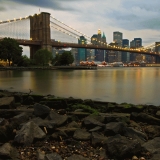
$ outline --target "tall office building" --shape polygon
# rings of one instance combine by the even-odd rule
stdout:
[[[136,61],[140,62],[145,61],[146,58],[145,55],[141,54],[131,53],[130,58],[131,61]],[[133,38],[135,39],[131,41],[130,44],[130,48],[141,48],[142,46],[142,39],[140,38]]]
[[[106,42],[106,37],[104,33],[103,34],[102,36],[101,31],[99,28],[98,33],[99,34],[94,34],[91,38],[91,43],[95,45],[104,45],[108,42]],[[95,50],[91,52],[95,53],[94,57],[95,55],[95,61],[101,61],[101,62],[105,60],[105,51],[100,49],[95,49]]]
[[[113,41],[116,43],[118,43],[118,46],[121,47],[122,47],[122,43],[123,35],[121,32],[117,31],[115,32],[113,32]],[[119,62],[123,59],[122,58],[121,56],[123,54],[119,51],[116,52],[116,57],[115,57],[117,62]]]
[[[78,48],[78,60],[77,58],[78,63],[81,61],[86,61],[87,59],[87,52],[85,48]],[[86,44],[86,38],[84,36],[80,36],[79,41],[78,39],[78,44]]]
[[[125,63],[130,61],[130,53],[128,52],[122,52],[122,62],[124,62]],[[123,39],[122,42],[122,47],[125,48],[129,48],[129,40],[127,39]]]

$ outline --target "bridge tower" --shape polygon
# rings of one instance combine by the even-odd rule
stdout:
[[[41,46],[30,46],[30,58],[33,59],[34,54],[37,50],[42,49],[46,49],[50,51],[52,51],[51,40],[50,23],[50,13],[44,12],[39,13],[41,14],[35,14],[34,16],[30,16],[30,40],[36,40],[41,41]]]

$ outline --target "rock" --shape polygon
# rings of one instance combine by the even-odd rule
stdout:
[[[155,138],[151,140],[150,140],[142,145],[142,147],[146,149],[148,151],[153,154],[158,154],[156,153],[160,154],[160,137],[157,137]]]
[[[88,158],[86,158],[80,155],[76,154],[73,155],[67,158],[67,160],[91,160]]]
[[[91,136],[91,134],[85,130],[83,129],[77,129],[74,133],[73,138],[77,140],[90,140]]]
[[[124,135],[123,134],[124,129],[126,126],[121,122],[111,122],[105,125],[104,134],[108,136],[112,136],[118,134]]]
[[[146,133],[149,139],[152,139],[156,137],[160,137],[160,126],[156,125],[147,125],[144,129],[144,130]]]
[[[42,105],[38,103],[34,104],[33,108],[34,106],[34,115],[39,117],[44,118],[50,113],[50,108],[48,106]]]
[[[80,128],[80,126],[77,122],[73,121],[67,125],[67,127],[72,128]]]
[[[66,115],[60,115],[53,111],[52,110],[46,119],[51,120],[53,121],[51,122],[53,122],[58,126],[60,126],[67,122],[68,118],[68,116]]]
[[[136,140],[130,140],[125,137],[118,135],[114,135],[116,136],[109,137],[106,142],[106,154],[109,155],[110,158],[119,159],[129,158],[135,155],[138,155],[141,151],[141,144]]]
[[[44,160],[62,160],[62,158],[59,154],[55,153],[50,153],[52,154],[46,154],[44,158]]]
[[[160,110],[156,112],[156,116],[159,118],[160,118]]]
[[[73,136],[74,132],[78,129],[77,128],[73,128],[72,126],[72,128],[66,127],[60,127],[62,128],[58,128],[55,130],[60,131],[65,133],[69,136]]]
[[[107,139],[108,138],[103,135],[95,132],[92,132],[91,137],[91,141],[92,145],[97,147],[97,144],[99,146],[103,146],[104,142],[105,143]]]
[[[104,124],[89,116],[85,118],[84,119],[82,123],[87,129],[90,129],[95,127],[98,126],[102,127],[106,125]]]
[[[136,139],[142,144],[148,140],[148,138],[146,134],[142,132],[138,131],[137,130],[132,128],[126,128],[128,127],[124,128],[123,133],[122,135],[133,139]]]
[[[134,113],[134,111],[131,115],[131,119],[137,121],[146,123],[154,125],[160,125],[160,119],[154,117],[145,113]]]
[[[93,132],[102,131],[104,129],[102,127],[98,126],[96,126],[96,127],[89,130],[89,132]]]
[[[14,141],[20,144],[25,144],[23,145],[27,146],[31,145],[34,139],[41,139],[45,138],[46,135],[45,134],[35,123],[31,121],[32,122],[29,122],[24,125],[23,126],[17,133],[14,139]]]
[[[100,113],[101,116],[105,118],[104,121],[104,123],[115,122],[120,122],[129,123],[130,121],[130,114],[126,113],[111,113],[113,114],[105,113]]]
[[[45,154],[46,153],[44,153],[39,150],[37,152],[37,160],[44,160]]]
[[[18,160],[19,159],[19,155],[18,150],[10,145],[10,143],[6,143],[1,146],[0,147],[0,158],[5,159],[7,158],[8,160],[10,158],[14,160]]]
[[[30,120],[32,121],[40,127],[42,128],[46,127],[48,129],[55,129],[56,127],[56,123],[54,121],[50,120],[46,120],[39,118],[41,117],[37,117]]]
[[[15,107],[15,101],[14,97],[3,97],[1,98],[0,99],[0,109],[14,109]]]
[[[19,114],[15,116],[14,116],[12,120],[17,121],[18,124],[20,124],[25,122],[30,119],[28,118],[32,115],[31,114],[26,112],[23,112]]]

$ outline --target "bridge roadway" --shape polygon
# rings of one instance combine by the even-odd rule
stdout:
[[[106,45],[101,45],[85,44],[68,43],[66,42],[59,42],[52,40],[51,39],[51,44],[49,44],[53,47],[60,48],[79,48],[94,49],[111,50],[116,51],[120,51],[134,53],[149,55],[160,57],[160,53],[152,52],[146,51],[148,50],[139,49],[135,49],[125,48],[117,47]],[[42,45],[42,42],[38,40],[33,40],[19,39],[15,39],[20,45],[29,46],[33,46],[31,45],[38,46]],[[4,38],[0,38],[0,42],[2,39]]]

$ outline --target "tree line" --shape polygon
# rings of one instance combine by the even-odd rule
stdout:
[[[23,51],[23,49],[15,39],[9,38],[4,38],[4,39],[0,41],[0,60],[7,61],[8,61],[10,67],[12,65],[20,66],[24,66],[24,67],[37,65],[41,66],[45,66],[49,64],[49,63],[52,65],[67,65],[72,64],[74,60],[73,56],[70,51],[65,51],[61,54],[57,54],[54,58],[51,52],[46,49],[41,49],[36,52],[33,59],[28,58],[26,55],[22,55]]]

